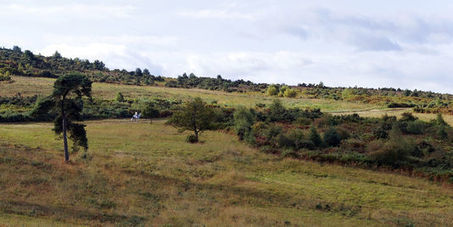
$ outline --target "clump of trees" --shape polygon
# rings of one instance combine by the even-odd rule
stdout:
[[[23,51],[20,47],[15,46],[11,49],[4,48],[0,48],[0,80],[7,80],[10,76],[14,75],[32,77],[40,77],[57,78],[60,76],[73,72],[79,72],[84,74],[91,80],[97,82],[119,83],[123,84],[140,85],[153,85],[155,82],[164,81],[163,76],[156,76],[151,74],[148,69],[143,69],[138,68],[133,71],[121,70],[117,69],[113,70],[108,69],[102,61],[96,60],[92,62],[77,58],[72,59],[63,57],[59,52],[55,52],[52,56],[47,56],[37,55],[28,50]]]
[[[216,78],[202,77],[198,77],[192,73],[188,76],[185,72],[182,76],[178,76],[176,80],[170,80],[164,85],[168,87],[189,88],[198,88],[210,90],[221,90],[229,92],[237,91],[236,92],[256,91],[260,91],[266,87],[266,84],[256,84],[250,81],[238,80],[234,81],[222,78],[219,74]]]

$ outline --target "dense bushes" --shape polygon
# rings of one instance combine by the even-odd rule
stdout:
[[[287,109],[277,99],[268,108],[248,109],[242,107],[235,110],[233,128],[240,139],[269,153],[279,154],[285,157],[302,158],[323,161],[359,165],[366,167],[381,166],[416,170],[425,173],[452,174],[450,162],[447,157],[453,156],[452,152],[445,148],[452,146],[451,134],[453,136],[453,130],[443,119],[441,115],[437,119],[430,122],[421,121],[411,114],[406,112],[400,119],[386,115],[381,118],[362,118],[356,114],[350,115],[335,116],[324,114],[318,110]]]
[[[370,143],[367,147],[367,151],[372,159],[377,163],[381,165],[385,165],[395,167],[399,167],[405,164],[409,158],[409,156],[415,153],[418,153],[416,145],[412,140],[407,138],[403,137],[402,133],[399,128],[395,127],[390,132],[388,140],[376,140]]]
[[[185,72],[182,76],[178,76],[176,80],[170,80],[164,85],[168,87],[191,88],[198,88],[210,90],[221,90],[229,92],[238,91],[236,92],[256,91],[260,91],[268,86],[265,84],[256,84],[250,81],[238,80],[235,81],[224,79],[219,75],[215,78],[203,77],[197,77],[192,73],[188,76]]]
[[[134,112],[141,112],[143,118],[152,118],[167,117],[171,115],[173,111],[173,107],[181,104],[181,100],[151,99],[143,99],[127,100],[124,96],[122,102],[115,100],[100,100],[98,99],[86,100],[83,108],[82,117],[87,120],[94,119],[130,118]],[[50,121],[55,118],[50,114],[41,114],[39,110],[49,102],[48,98],[35,96],[27,97],[17,95],[12,97],[0,97],[0,106],[2,106],[0,113],[0,122],[14,122],[37,121]]]
[[[268,96],[272,96],[287,97],[292,98],[296,97],[298,93],[295,89],[288,87],[290,86],[283,85],[285,86],[276,85],[272,84],[267,87],[266,93]]]
[[[8,73],[1,73],[0,71],[0,82],[3,81],[10,81],[11,79],[11,77],[8,71]]]

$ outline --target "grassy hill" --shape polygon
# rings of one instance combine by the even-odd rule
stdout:
[[[221,132],[208,132],[203,137],[204,143],[190,144],[184,142],[185,135],[161,121],[132,123],[126,120],[87,121],[90,152],[86,156],[81,152],[70,165],[62,163],[61,142],[53,135],[50,123],[16,124],[6,124],[0,126],[0,223],[56,225],[61,224],[90,225],[114,223],[126,225],[143,224],[167,224],[181,226],[202,224],[207,225],[331,225],[349,226],[410,225],[447,225],[453,222],[453,192],[448,185],[438,185],[428,181],[392,173],[385,173],[334,165],[327,165],[285,158],[260,152],[243,144],[230,134]]]
[[[156,77],[140,71],[109,70],[99,61],[91,63],[85,60],[62,58],[57,52],[54,56],[46,57],[16,49],[0,49],[0,137],[0,224],[21,225],[121,225],[126,226],[157,225],[186,226],[190,225],[253,226],[313,225],[332,226],[414,226],[444,226],[453,224],[453,149],[453,95],[387,88],[379,89],[355,88],[330,88],[322,85],[302,84],[295,86],[259,84],[241,80],[237,81],[184,75],[177,78]],[[55,77],[71,71],[83,72],[93,80],[93,101],[85,100],[83,117],[95,120],[86,121],[89,146],[88,152],[72,153],[72,163],[63,163],[62,141],[52,131],[52,115],[42,118],[34,118],[32,113],[41,100],[52,93]],[[203,133],[200,143],[192,144],[184,142],[189,133],[182,133],[164,122],[184,103],[199,96],[222,116],[224,128]],[[235,130],[234,114],[241,106],[248,107],[244,110],[256,118],[251,125],[248,140],[240,141]],[[311,128],[318,130],[324,144],[314,145],[309,138]],[[127,120],[136,111],[142,112],[147,119],[137,123]],[[393,158],[389,148],[403,149],[404,159]],[[337,145],[326,144],[326,137],[329,133],[341,141]],[[379,163],[379,155],[393,160]],[[406,130],[394,134],[392,128]],[[407,150],[400,144],[409,144]]]

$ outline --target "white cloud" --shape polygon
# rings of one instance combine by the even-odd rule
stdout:
[[[0,9],[7,14],[19,14],[33,16],[43,16],[48,17],[54,15],[62,15],[69,16],[67,15],[82,17],[87,17],[104,18],[115,17],[124,18],[131,17],[136,9],[136,7],[129,5],[120,5],[98,4],[90,2],[85,4],[79,3],[68,3],[64,4],[60,3],[54,4],[23,4],[15,3],[7,4],[3,5]]]
[[[230,11],[230,10],[205,9],[204,9],[202,10],[187,10],[179,12],[178,15],[186,17],[194,18],[199,19],[239,19],[252,20],[256,20],[258,15],[243,13]]]

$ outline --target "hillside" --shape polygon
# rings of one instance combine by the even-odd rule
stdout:
[[[6,125],[0,126],[0,166],[2,174],[0,180],[0,222],[23,224],[39,223],[43,225],[70,224],[92,225],[113,223],[127,225],[167,224],[180,226],[195,225],[303,225],[370,226],[389,225],[449,225],[453,219],[453,195],[450,187],[431,183],[425,180],[408,177],[392,173],[384,173],[334,165],[325,165],[285,158],[263,153],[244,145],[231,135],[219,132],[210,132],[204,135],[202,144],[189,144],[184,142],[185,135],[161,121],[134,123],[127,121],[88,121],[89,142],[91,147],[87,158],[80,154],[71,165],[61,163],[61,145],[51,131],[51,125],[46,123]]]
[[[444,226],[453,223],[453,111],[453,95],[388,88],[328,87],[321,84],[303,84],[294,85],[254,83],[249,81],[183,75],[175,78],[150,75],[148,70],[110,70],[101,62],[65,58],[57,53],[49,58],[16,48],[0,49],[0,112],[0,223],[15,225],[119,225],[130,226],[167,225],[176,226],[199,225],[248,225],[257,226],[308,225],[337,226],[429,225]],[[70,163],[63,162],[62,139],[52,131],[59,113],[54,109],[45,109],[58,77],[70,73],[93,81],[91,97],[78,99],[74,105],[83,110],[78,120],[85,120],[88,143],[88,151],[72,151]],[[197,100],[209,113],[209,128],[201,134],[199,143],[190,143],[191,132],[182,132],[174,120],[188,105]],[[129,120],[135,111],[142,113],[144,118],[135,123]]]
[[[79,72],[85,74],[93,81],[117,84],[181,88],[195,88],[231,92],[250,93],[254,94],[260,93],[270,97],[289,97],[293,98],[338,100],[355,103],[380,105],[389,108],[413,108],[416,113],[444,113],[453,114],[453,95],[437,93],[429,91],[412,90],[396,88],[383,88],[341,87],[327,87],[321,82],[317,84],[307,84],[302,82],[295,85],[256,83],[249,81],[224,79],[219,74],[216,78],[204,77],[198,77],[192,73],[188,75],[184,73],[176,78],[157,76],[151,74],[148,69],[137,68],[133,71],[122,69],[108,69],[102,61],[96,60],[92,62],[88,60],[66,58],[57,52],[51,56],[44,56],[35,54],[28,50],[23,51],[20,47],[16,46],[11,49],[0,48],[0,81],[10,81],[12,76],[39,77],[55,78],[70,72]]]

